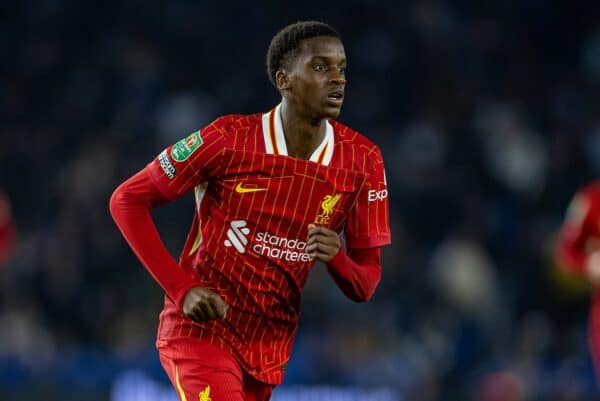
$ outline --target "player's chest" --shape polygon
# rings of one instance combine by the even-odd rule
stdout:
[[[279,224],[298,225],[313,223],[337,230],[341,227],[354,203],[361,187],[364,183],[364,176],[353,171],[332,166],[326,166],[287,157],[254,154],[250,157],[236,159],[234,154],[231,166],[220,179],[211,183],[216,207],[227,215],[246,220],[252,220],[257,224],[268,224],[274,220]]]

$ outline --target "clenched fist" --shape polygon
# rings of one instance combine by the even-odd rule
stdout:
[[[185,296],[182,307],[183,312],[185,316],[199,323],[217,319],[221,319],[225,318],[228,308],[227,303],[217,294],[203,287],[192,287]]]
[[[313,259],[317,259],[323,262],[328,262],[339,252],[341,245],[338,233],[325,227],[317,226],[313,224],[309,224],[308,227],[309,230],[307,240],[307,245],[304,251]]]

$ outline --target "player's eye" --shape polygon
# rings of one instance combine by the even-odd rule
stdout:
[[[327,70],[327,66],[323,64],[316,64],[314,67],[315,71],[320,72],[326,72]]]

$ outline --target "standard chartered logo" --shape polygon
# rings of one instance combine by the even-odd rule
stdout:
[[[298,239],[291,239],[274,235],[266,232],[257,233],[251,246],[251,250],[257,255],[266,256],[273,259],[282,259],[286,261],[297,262],[297,261],[306,262],[311,260],[309,255],[304,251],[306,247],[306,242]],[[243,220],[235,220],[230,223],[230,227],[227,232],[227,238],[224,242],[225,246],[230,247],[234,247],[240,253],[245,253],[249,241],[248,237],[250,230],[247,226],[247,222]]]
[[[247,222],[243,220],[235,220],[230,223],[230,229],[228,229],[227,234],[228,239],[224,241],[225,246],[229,247],[233,246],[239,253],[245,253],[245,247],[248,243],[247,235],[250,233],[250,229],[246,227]]]
[[[297,261],[307,262],[311,260],[309,255],[304,251],[306,247],[306,242],[295,239],[291,239],[270,234],[266,232],[261,232],[256,235],[256,243],[253,244],[252,249],[254,252],[260,255],[265,255],[274,259],[281,259],[294,262]]]

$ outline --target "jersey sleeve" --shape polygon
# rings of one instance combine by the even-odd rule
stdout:
[[[338,286],[347,297],[357,302],[364,302],[369,300],[373,295],[377,286],[381,279],[381,253],[380,248],[367,248],[363,249],[349,248],[347,253],[340,249],[338,253],[326,264],[328,271]]]
[[[219,175],[223,168],[223,152],[226,145],[227,135],[218,119],[209,125],[191,134],[165,149],[147,166],[151,177],[162,193],[170,200],[177,199],[200,183]]]
[[[173,258],[164,245],[150,214],[150,209],[168,201],[151,179],[148,172],[148,168],[145,168],[122,183],[114,192],[110,200],[110,211],[113,218],[123,235],[138,258],[171,299],[177,304],[180,311],[184,296],[191,287],[199,285],[190,273],[182,268]]]
[[[367,167],[365,183],[359,191],[356,203],[350,211],[345,231],[346,243],[349,248],[367,248],[380,247],[391,243],[391,238],[389,216],[389,205],[387,185],[383,160],[380,152],[377,147],[373,157],[367,158],[366,169]]]

